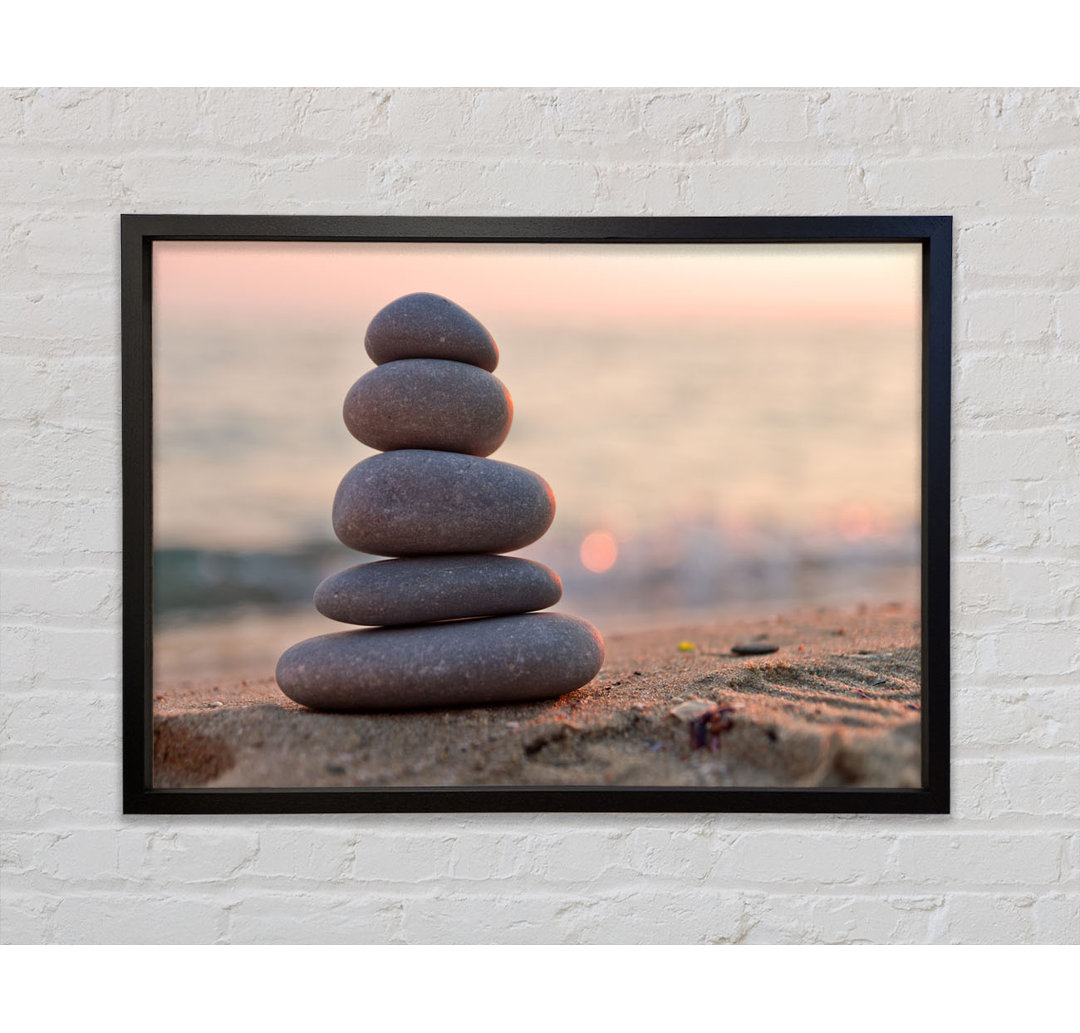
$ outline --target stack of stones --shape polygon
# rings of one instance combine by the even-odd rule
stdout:
[[[289,648],[279,660],[275,677],[290,699],[316,710],[369,711],[535,700],[555,697],[588,683],[598,672],[605,656],[602,639],[590,623],[570,615],[532,612],[555,605],[562,593],[560,578],[543,564],[498,554],[520,549],[542,537],[554,518],[554,498],[547,482],[529,470],[487,458],[507,438],[513,405],[504,385],[493,374],[499,354],[489,332],[465,310],[437,294],[410,294],[381,309],[368,328],[364,346],[377,367],[359,379],[345,397],[344,418],[349,431],[362,442],[382,452],[355,465],[342,480],[333,505],[333,529],[343,543],[356,551],[395,558],[356,565],[326,579],[315,591],[315,608],[335,621],[371,627],[315,637]]]

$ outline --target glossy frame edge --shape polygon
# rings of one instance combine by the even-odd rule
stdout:
[[[122,642],[123,813],[128,814],[199,814],[421,812],[629,812],[949,813],[950,804],[950,682],[949,649],[950,567],[950,466],[953,225],[952,216],[690,217],[466,217],[134,214],[121,216],[121,295],[123,591]],[[209,789],[156,789],[152,787],[152,324],[152,245],[155,240],[261,241],[376,241],[465,243],[920,243],[922,247],[921,578],[922,629],[922,789],[853,789],[543,786]]]

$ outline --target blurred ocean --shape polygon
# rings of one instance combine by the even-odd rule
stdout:
[[[563,577],[565,609],[648,621],[661,613],[712,611],[744,606],[917,599],[919,544],[919,344],[916,329],[818,324],[801,328],[747,327],[666,334],[622,325],[609,333],[490,327],[501,349],[497,374],[514,397],[514,423],[507,441],[492,458],[528,467],[550,482],[558,505],[554,525],[543,539],[520,554],[549,564]],[[304,605],[322,576],[365,558],[336,543],[330,524],[330,504],[344,471],[373,452],[350,437],[340,415],[349,385],[371,367],[358,326],[192,319],[166,312],[155,319],[155,601],[159,626],[234,613]]]

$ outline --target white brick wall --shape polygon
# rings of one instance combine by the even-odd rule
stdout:
[[[1080,940],[1080,514],[1080,93],[1074,90],[317,90],[7,90],[0,99],[0,357],[3,476],[2,935],[3,942],[779,942],[1056,942]],[[769,214],[952,213],[956,218],[954,600],[954,813],[947,817],[541,815],[126,818],[120,817],[119,556],[119,213],[164,211],[389,214]]]

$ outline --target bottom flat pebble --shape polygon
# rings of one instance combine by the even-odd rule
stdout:
[[[586,620],[564,614],[533,613],[417,626],[346,631],[305,640],[287,650],[278,661],[276,676],[279,687],[291,700],[313,709],[340,712],[381,711],[550,699],[589,683],[599,671],[604,659],[603,639]]]

